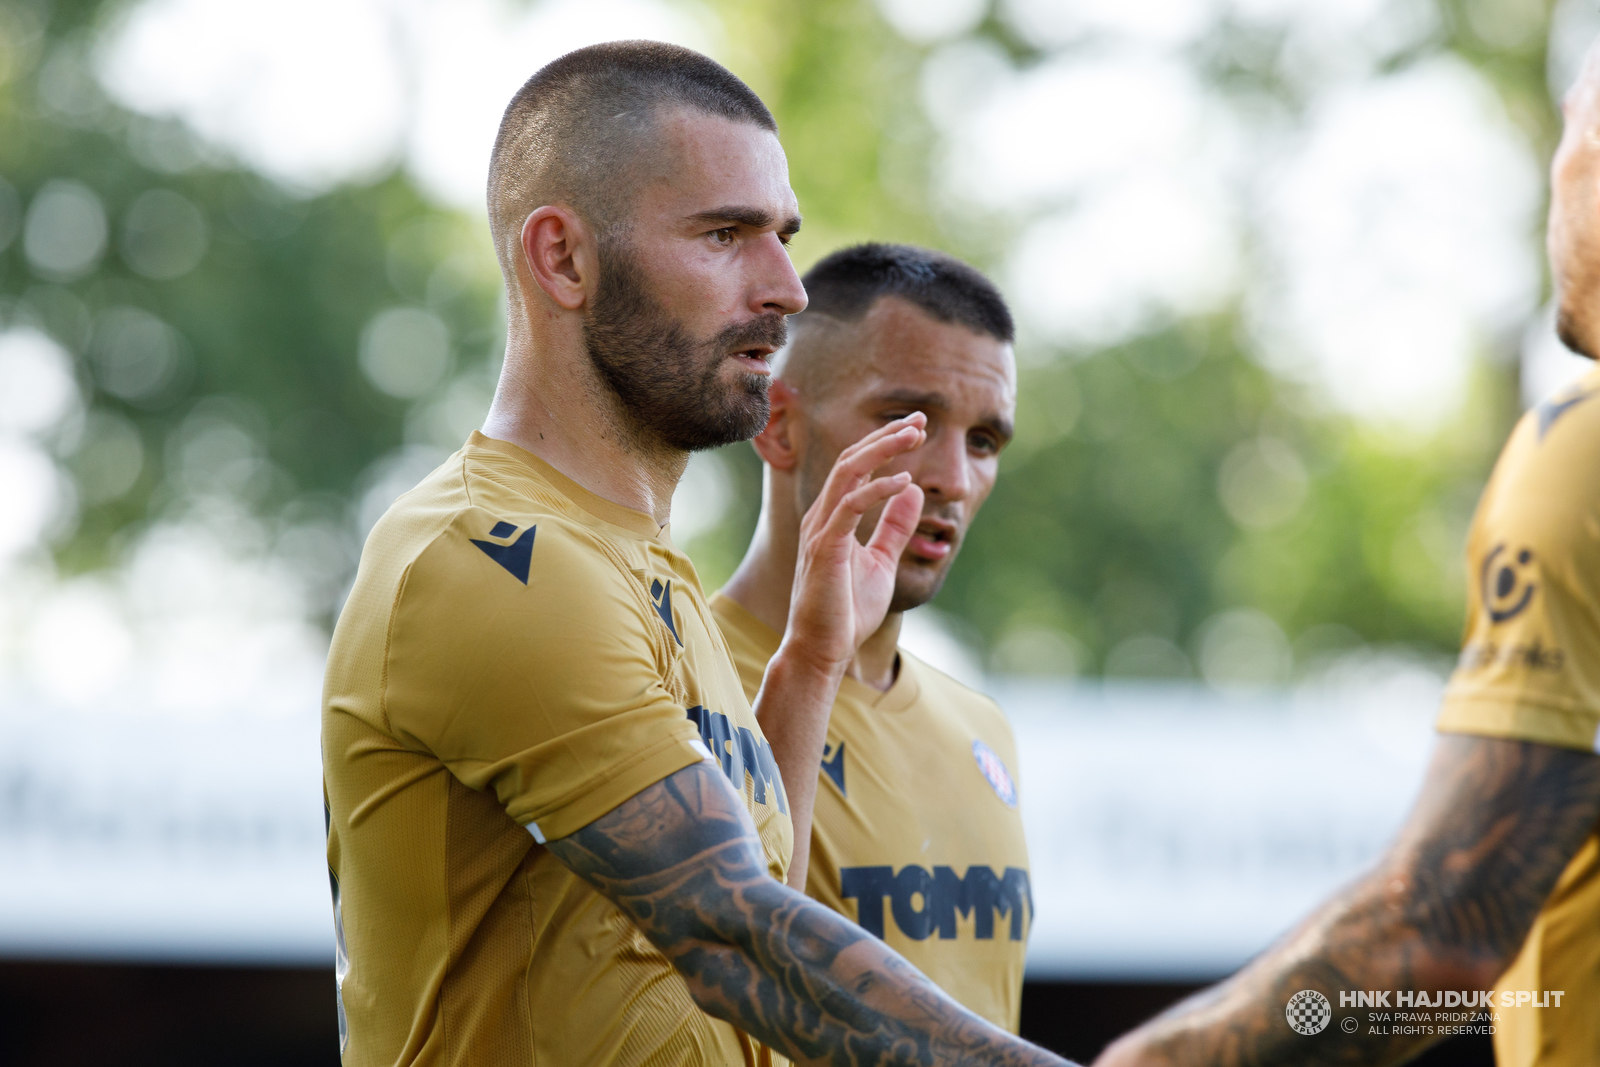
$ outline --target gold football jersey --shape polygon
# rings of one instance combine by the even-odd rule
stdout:
[[[1028,861],[1017,795],[1015,744],[1007,721],[995,703],[900,650],[900,668],[892,688],[882,693],[847,676],[843,681],[830,720],[815,809],[806,893],[880,937],[964,1006],[1013,1033],[1018,1029],[1027,937],[1034,915]],[[749,695],[756,693],[781,637],[720,592],[711,601]]]
[[[690,563],[651,518],[595,496],[519,447],[477,435],[389,510],[372,531],[333,638],[323,698],[323,761],[339,959],[341,1034],[345,1067],[409,1065],[759,1064],[771,1053],[698,1009],[679,975],[624,914],[539,846],[583,827],[654,782],[711,755],[744,794],[775,878],[783,879],[793,843],[783,784]]]
[[[1485,490],[1468,537],[1470,590],[1465,645],[1445,696],[1437,727],[1442,731],[1529,741],[1594,752],[1600,723],[1600,369],[1596,371],[1528,412],[1513,432]],[[1504,991],[1564,990],[1559,1006],[1497,1008],[1496,1061],[1504,1067],[1592,1067],[1600,1054],[1600,880],[1600,840],[1591,835],[1563,873],[1515,962],[1499,982],[1495,1003],[1502,1004]]]

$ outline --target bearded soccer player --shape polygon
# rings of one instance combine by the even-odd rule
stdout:
[[[667,537],[669,499],[690,452],[754,435],[767,419],[768,360],[806,299],[783,246],[800,222],[772,116],[745,84],[704,56],[671,46],[631,41],[583,49],[542,68],[510,101],[490,160],[489,219],[509,291],[505,368],[484,430],[390,509],[372,532],[333,640],[325,692],[323,746],[345,1064],[536,1065],[757,1064],[787,1057],[835,1063],[1061,1063],[956,1005],[876,939],[785,884],[793,834],[807,840],[823,730],[841,675],[888,605],[896,564],[922,510],[908,475],[871,473],[923,440],[920,415],[879,428],[842,452],[800,534],[800,576],[782,647],[752,710],[690,564]],[[854,534],[863,514],[881,506],[882,516],[865,545]]]
[[[1600,1062],[1600,971],[1600,692],[1600,371],[1528,411],[1514,431],[1485,490],[1467,541],[1471,581],[1465,646],[1437,722],[1442,734],[1415,810],[1380,864],[1239,974],[1118,1040],[1098,1062],[1108,1067],[1130,1065],[1392,1064],[1411,1056],[1440,1035],[1430,1007],[1491,1002],[1496,1062],[1503,1067],[1589,1067]],[[1549,242],[1564,341],[1581,355],[1600,356],[1600,56],[1592,49],[1579,82],[1564,102],[1566,128],[1553,165]],[[1303,989],[1325,996],[1329,1006],[1292,1029],[1285,1010]],[[1371,1026],[1360,1007],[1360,991],[1381,992],[1393,1017]]]
[[[939,591],[973,518],[994,485],[1000,453],[1011,437],[1016,395],[1011,316],[998,290],[976,270],[945,255],[907,246],[869,244],[833,253],[805,274],[809,308],[795,319],[794,338],[781,354],[771,393],[771,419],[754,444],[767,465],[761,519],[743,564],[710,603],[752,698],[781,646],[790,607],[803,516],[822,494],[830,468],[851,442],[917,411],[926,416],[926,443],[883,468],[908,474],[923,493],[923,514],[896,570],[893,595],[882,624],[863,642],[842,679],[830,718],[813,822],[805,891],[885,941],[966,1007],[1008,1030],[1017,1028],[1031,897],[1015,779],[1016,749],[999,707],[897,646],[904,612],[927,602]]]

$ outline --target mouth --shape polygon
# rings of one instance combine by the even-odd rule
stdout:
[[[925,517],[919,524],[908,543],[906,552],[924,562],[941,562],[949,558],[955,550],[959,537],[958,526],[946,520]]]
[[[771,374],[771,356],[777,351],[776,347],[764,345],[756,345],[731,352],[731,357],[747,372],[759,374]]]

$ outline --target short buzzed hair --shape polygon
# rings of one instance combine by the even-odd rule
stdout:
[[[815,314],[847,322],[859,321],[883,296],[895,296],[908,301],[941,322],[956,323],[1006,343],[1013,343],[1015,330],[1012,314],[996,286],[978,270],[954,257],[932,250],[904,244],[864,243],[833,252],[813,266],[802,278],[810,304],[799,317],[800,322]]]
[[[720,64],[693,50],[660,42],[636,40],[599,44],[572,51],[539,69],[512,98],[502,119],[490,161],[487,193],[489,220],[503,270],[510,282],[524,220],[536,207],[561,202],[572,208],[603,237],[626,220],[625,204],[633,185],[634,166],[662,108],[682,107],[775,131],[776,123],[768,108],[748,86]]]

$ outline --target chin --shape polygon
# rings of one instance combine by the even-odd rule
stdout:
[[[1585,333],[1577,315],[1563,303],[1558,309],[1556,327],[1558,338],[1574,353],[1594,360],[1598,358],[1585,337]]]
[[[897,581],[888,610],[892,613],[902,613],[925,605],[935,597],[942,587],[945,575],[943,571],[937,571],[931,574],[916,573],[912,575],[905,575],[903,565],[901,574],[897,576]]]

